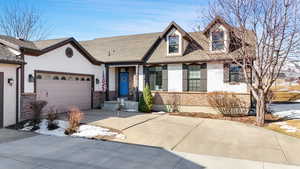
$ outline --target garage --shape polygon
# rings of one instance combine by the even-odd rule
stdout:
[[[92,108],[92,93],[93,75],[74,74],[68,73],[55,73],[47,72],[49,73],[41,72],[36,72],[35,76],[36,92],[38,100],[44,100],[48,102],[48,103],[45,109],[47,111],[51,110],[55,110],[59,112],[66,112],[69,108],[73,107],[77,107],[82,110],[87,110]]]

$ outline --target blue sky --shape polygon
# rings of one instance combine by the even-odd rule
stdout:
[[[142,33],[155,32],[160,32],[173,20],[176,22],[186,30],[190,31],[194,28],[197,18],[201,12],[201,9],[207,5],[207,1],[203,0],[22,0],[29,4],[33,4],[41,10],[45,19],[50,26],[51,32],[48,38],[69,37],[74,37],[79,40],[94,39],[92,38]],[[0,0],[1,5],[8,5],[12,0]]]

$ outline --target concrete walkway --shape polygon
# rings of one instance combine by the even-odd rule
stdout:
[[[175,152],[156,147],[145,146],[106,141],[84,139],[68,137],[60,137],[40,135],[0,144],[0,169],[142,169],[226,169],[299,169],[299,167],[261,162],[242,160],[201,155],[197,155],[186,153]]]
[[[124,140],[116,139],[113,141],[161,147],[173,151],[204,155],[208,155],[250,160],[284,164],[300,165],[300,160],[299,156],[300,152],[300,139],[287,136],[271,131],[265,129],[236,122],[197,118],[184,117],[165,115],[141,114],[132,114],[132,116],[120,117],[108,117],[94,121],[90,124],[115,128],[123,131],[127,138]]]

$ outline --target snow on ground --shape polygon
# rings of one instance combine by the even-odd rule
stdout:
[[[81,125],[78,130],[78,132],[71,135],[72,136],[76,137],[93,138],[97,136],[110,136],[121,139],[125,139],[125,136],[116,132],[111,132],[109,129],[96,126],[88,125]],[[41,122],[39,125],[40,129],[39,129],[34,132],[45,135],[58,136],[69,136],[64,134],[65,130],[66,129],[67,129],[69,125],[67,121],[59,120],[55,120],[59,128],[58,128],[54,130],[48,130],[47,125],[48,127],[48,121],[44,119]],[[29,126],[29,123],[28,123],[26,124],[25,124],[23,129],[20,129],[24,131],[29,131],[31,130],[33,126]]]
[[[281,129],[287,130],[285,131],[287,132],[296,132],[300,129],[297,129],[296,127],[288,125],[288,123],[286,122],[275,122],[277,123],[273,123],[279,125]]]
[[[125,136],[123,134],[119,134],[115,132],[111,132],[109,129],[96,126],[88,125],[81,125],[78,130],[78,132],[73,134],[72,136],[83,137],[88,138],[92,138],[98,136],[111,136],[122,139],[125,139]]]
[[[300,103],[292,103],[288,104],[289,103],[285,104],[271,104],[270,107],[272,111],[272,114],[277,116],[286,118],[291,119],[300,119]]]

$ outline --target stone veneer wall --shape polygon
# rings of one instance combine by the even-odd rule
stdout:
[[[34,93],[23,93],[21,94],[20,103],[20,113],[21,111],[20,119],[21,121],[29,119],[31,119],[33,114],[30,104],[32,102],[36,100],[36,94]]]
[[[93,107],[94,109],[101,108],[101,105],[104,103],[105,99],[105,93],[100,91],[95,91],[93,94]]]
[[[186,108],[187,107],[194,107],[193,111],[194,110],[198,108],[195,107],[207,107],[211,108],[211,107],[207,100],[207,93],[205,92],[172,92],[156,91],[152,92],[152,93],[154,97],[154,105],[156,105],[160,106],[172,104],[172,103],[174,100],[174,98],[177,98],[178,100],[179,105]],[[250,97],[251,99],[250,94],[242,93],[236,93],[236,94],[240,99],[244,101],[249,105],[246,106],[250,106],[251,102]]]

